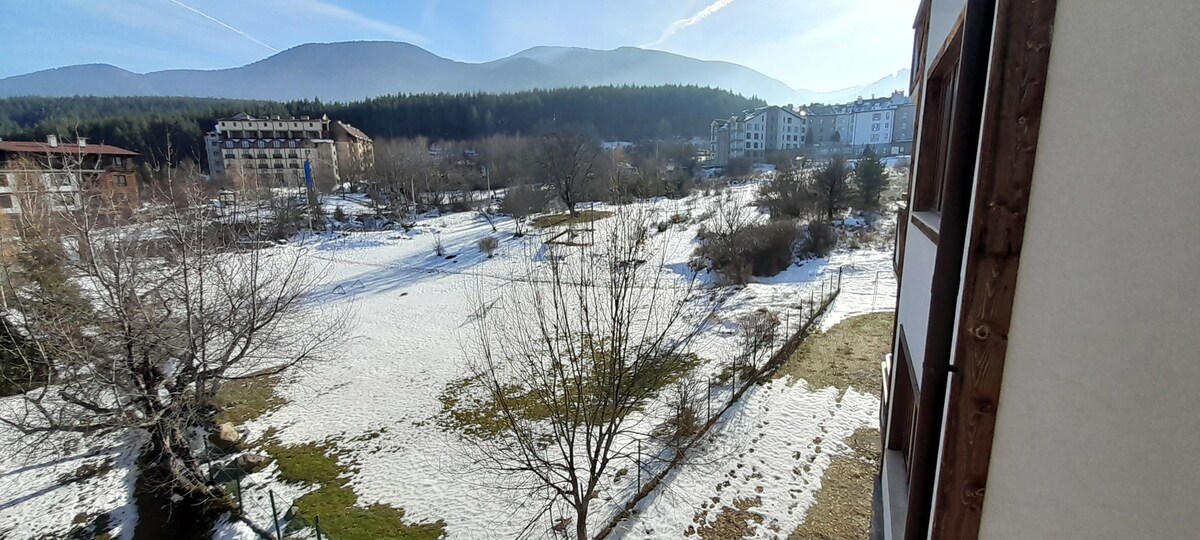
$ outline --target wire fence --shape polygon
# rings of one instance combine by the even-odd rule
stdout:
[[[782,342],[762,365],[736,357],[722,373],[705,376],[703,402],[698,396],[688,395],[689,407],[679,406],[672,421],[676,427],[689,423],[699,424],[680,444],[646,448],[639,439],[631,459],[636,474],[633,495],[613,517],[595,538],[606,538],[628,516],[639,502],[655,490],[670,471],[680,464],[686,451],[701,440],[728,411],[735,406],[746,392],[769,377],[794,354],[841,291],[843,271],[839,269],[824,276],[819,285],[813,285],[807,301],[802,300],[781,314],[779,323]],[[304,516],[295,508],[295,500],[281,495],[271,488],[269,483],[254,483],[232,463],[221,464],[211,458],[215,453],[209,448],[205,455],[210,456],[210,471],[216,481],[226,486],[226,491],[236,504],[238,519],[263,538],[270,540],[300,539],[335,540],[321,524],[320,515]],[[698,417],[685,423],[684,414],[693,414]]]
[[[712,428],[741,398],[752,387],[766,380],[796,352],[841,291],[843,271],[840,267],[836,273],[830,273],[822,279],[817,297],[817,287],[812,290],[808,302],[800,302],[796,320],[787,315],[781,320],[783,342],[763,365],[741,365],[735,357],[727,379],[723,374],[706,377],[703,407],[703,421],[698,429],[692,433],[680,445],[651,449],[648,456],[639,440],[636,445],[636,452],[631,458],[637,474],[634,494],[594,538],[607,538],[633,511],[637,504],[655,490],[666,476],[681,463],[687,451],[702,440]],[[684,407],[679,407],[674,420],[676,427],[683,424]]]
[[[227,491],[237,504],[239,519],[261,537],[272,540],[303,539],[329,540],[332,538],[322,526],[319,515],[305,516],[297,510],[294,500],[277,493],[266,484],[255,484],[248,482],[244,475],[235,475],[225,483]]]

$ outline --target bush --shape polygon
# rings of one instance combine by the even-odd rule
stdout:
[[[797,230],[794,220],[781,220],[763,224],[749,226],[735,233],[733,239],[725,238],[703,228],[697,233],[700,242],[691,265],[695,269],[708,269],[716,273],[727,283],[744,284],[750,281],[751,276],[773,276],[790,267],[793,259],[792,249],[797,237]]]
[[[442,257],[446,256],[446,250],[441,238],[440,236],[435,239],[434,251],[437,256]]]
[[[479,240],[478,245],[480,251],[486,254],[488,258],[492,258],[499,244],[498,238],[492,236],[488,236]]]
[[[797,228],[795,222],[788,220],[782,220],[752,227],[746,231],[748,247],[744,256],[749,260],[751,271],[755,276],[774,276],[791,266],[793,259],[793,247],[797,238]]]
[[[347,217],[344,210],[341,206],[335,208],[332,216],[335,221],[342,222],[346,222]]]
[[[807,237],[803,249],[804,253],[819,257],[825,257],[836,246],[837,240],[836,230],[829,222],[809,222],[807,229]]]

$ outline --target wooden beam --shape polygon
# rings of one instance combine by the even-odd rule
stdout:
[[[978,537],[987,480],[1018,269],[1035,160],[1057,0],[997,0],[992,55],[983,114],[973,219],[969,231],[955,352],[949,392],[939,479],[932,516],[931,539],[973,539]]]
[[[918,170],[917,190],[932,171],[942,180],[942,208],[930,295],[930,304],[914,442],[914,457],[910,470],[910,488],[904,538],[908,540],[926,539],[934,507],[940,439],[944,428],[942,421],[947,391],[961,272],[963,263],[987,78],[994,17],[994,0],[968,0],[956,32],[946,42],[954,44],[931,69],[927,88],[926,119],[936,118],[928,114],[936,99],[942,100],[940,107],[949,107],[950,117],[943,140],[922,138],[920,156],[932,152],[939,155],[923,162]],[[942,151],[925,146],[930,139],[946,147]],[[934,96],[935,82],[940,89],[938,98]],[[922,134],[933,128],[927,125]]]

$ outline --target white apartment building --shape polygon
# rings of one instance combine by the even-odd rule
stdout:
[[[243,112],[230,118],[218,120],[214,131],[206,135],[206,147],[208,151],[210,174],[236,175],[244,178],[251,177],[280,186],[301,186],[304,181],[304,163],[308,162],[315,178],[336,182],[340,181],[336,144],[330,135],[330,119],[324,115],[318,118],[303,116],[296,118],[256,118]]]
[[[799,149],[804,146],[807,130],[807,121],[804,114],[791,109],[777,106],[767,106],[743,112],[728,119],[715,120],[711,125],[710,143],[715,165],[724,166],[729,160],[744,157],[761,159],[770,151]]]

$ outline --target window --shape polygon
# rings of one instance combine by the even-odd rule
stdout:
[[[911,472],[916,429],[917,405],[919,401],[919,391],[914,377],[915,369],[911,363],[903,326],[897,332],[899,336],[896,359],[892,367],[892,377],[893,381],[891,397],[892,420],[888,428],[887,449],[898,451],[903,459],[906,468]]]
[[[874,142],[878,142],[879,140],[879,135],[875,134],[874,133],[871,137],[871,141]]]
[[[874,113],[872,119],[873,121],[877,121],[881,120],[881,114],[879,113]]]
[[[879,130],[880,132],[880,125],[878,124],[873,124],[872,127],[872,131],[878,132]]]
[[[261,149],[266,147],[266,145],[265,141],[261,141],[261,140],[256,142],[256,147]]]
[[[7,209],[12,209],[14,206],[13,200],[11,195],[0,195],[0,208]]]
[[[251,145],[249,141],[241,141],[243,142],[241,144],[242,148],[247,149],[251,147]]]
[[[116,175],[114,178],[114,183],[119,186],[128,186],[128,180],[125,175]]]

